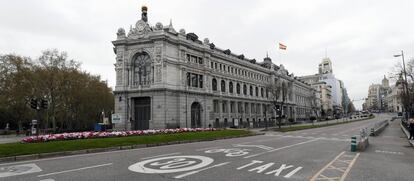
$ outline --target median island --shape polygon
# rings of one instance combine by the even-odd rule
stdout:
[[[113,148],[113,150],[120,149],[126,149],[146,147],[171,144],[185,143],[199,141],[208,141],[217,139],[221,139],[255,135],[247,130],[215,130],[213,131],[208,131],[186,132],[162,134],[123,136],[119,137],[76,139],[56,141],[57,140],[52,140],[28,143],[20,142],[22,143],[12,143],[0,144],[0,158],[5,157],[11,157],[22,155],[30,155],[41,154],[36,156],[36,158],[47,157],[46,153],[54,153],[58,152],[62,154],[57,154],[54,156],[59,156],[75,154],[77,150],[80,153],[99,152],[99,148],[103,151],[104,148]],[[81,152],[81,150],[91,150],[89,151]],[[13,160],[18,160],[17,157]]]
[[[335,120],[319,122],[312,124],[313,123],[299,124],[287,126],[284,126],[280,128],[273,128],[273,131],[282,132],[298,131],[301,130],[318,128],[322,127],[333,126],[337,125],[350,123],[360,121],[376,118],[373,115],[368,117],[363,118],[359,118],[343,120]]]

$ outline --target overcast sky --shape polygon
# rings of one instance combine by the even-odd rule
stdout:
[[[384,75],[390,75],[393,66],[402,60],[391,56],[404,50],[407,59],[414,57],[414,29],[413,16],[414,1],[410,0],[342,0],[286,0],[250,1],[234,0],[230,1],[218,0],[167,0],[163,1],[117,0],[4,0],[0,2],[0,54],[12,53],[37,58],[42,50],[54,48],[67,52],[70,57],[82,63],[82,69],[99,75],[113,87],[115,83],[115,73],[114,68],[115,58],[111,41],[116,40],[116,31],[120,26],[128,31],[130,26],[140,19],[140,8],[143,4],[148,6],[149,23],[154,26],[157,21],[167,25],[171,19],[176,30],[183,28],[188,32],[195,32],[201,40],[207,38],[218,47],[262,61],[267,51],[275,64],[282,64],[297,76],[317,73],[317,66],[327,51],[327,56],[332,60],[334,73],[337,78],[343,80],[351,99],[360,99],[367,96],[368,86],[372,83],[379,83]],[[279,52],[277,48],[278,41],[287,45],[287,51]],[[359,108],[363,101],[354,102]]]

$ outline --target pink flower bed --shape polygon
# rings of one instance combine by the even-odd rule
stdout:
[[[86,132],[74,132],[70,133],[52,134],[43,135],[26,137],[22,139],[22,142],[25,143],[46,142],[48,141],[69,140],[82,139],[99,138],[118,137],[135,136],[148,135],[165,134],[180,133],[191,132],[214,131],[217,129],[213,128],[178,128],[176,129],[157,129],[145,130],[123,131],[101,132],[88,131]]]

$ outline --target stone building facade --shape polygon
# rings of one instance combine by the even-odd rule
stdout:
[[[369,86],[367,99],[365,100],[367,110],[384,111],[388,110],[388,102],[386,98],[389,92],[391,92],[391,88],[390,88],[388,79],[384,76],[384,77],[381,84],[372,84]]]
[[[400,75],[398,80],[396,81],[395,85],[391,87],[390,91],[386,96],[387,108],[389,112],[403,112],[403,106],[401,96],[404,92],[404,81],[402,77],[402,75]]]
[[[313,75],[309,75],[298,77],[302,80],[314,86],[321,91],[324,91],[321,98],[322,111],[322,115],[329,118],[334,117],[339,117],[345,113],[347,107],[350,102],[344,83],[340,80],[336,78],[334,74],[333,75],[332,63],[330,59],[326,57],[322,59],[322,61],[318,67],[318,73]]]
[[[177,32],[170,21],[169,26],[158,22],[152,27],[148,22],[147,7],[143,7],[140,20],[126,33],[123,28],[118,28],[117,39],[113,43],[116,56],[115,68],[116,72],[115,103],[115,113],[121,115],[121,123],[115,125],[116,129],[138,130],[158,128],[193,127],[213,127],[236,126],[240,127],[255,126],[263,126],[266,121],[270,124],[274,121],[275,113],[271,106],[266,85],[275,81],[281,81],[288,86],[288,100],[284,105],[283,112],[288,118],[297,119],[304,119],[310,111],[310,98],[314,91],[309,84],[299,81],[282,66],[274,65],[268,56],[261,62],[247,58],[242,54],[233,53],[230,49],[218,48],[206,38],[201,42],[195,33],[186,33],[184,29]]]

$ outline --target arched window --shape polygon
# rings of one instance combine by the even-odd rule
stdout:
[[[250,89],[250,96],[253,96],[253,87],[251,85],[249,91]]]
[[[223,79],[221,82],[221,91],[224,92],[226,91],[225,82]]]
[[[229,82],[229,93],[233,93],[233,83],[231,82]]]
[[[212,80],[212,89],[213,91],[217,91],[217,81],[214,77]]]
[[[150,58],[148,54],[144,52],[143,52],[135,55],[134,54],[133,61],[133,72],[134,76],[133,83],[135,85],[146,85],[151,83],[151,62]]]
[[[247,95],[247,86],[245,85],[243,85],[243,94],[246,95]]]
[[[255,96],[258,97],[258,87],[255,87]]]
[[[239,94],[240,94],[240,84],[238,82],[236,85],[236,93]]]

